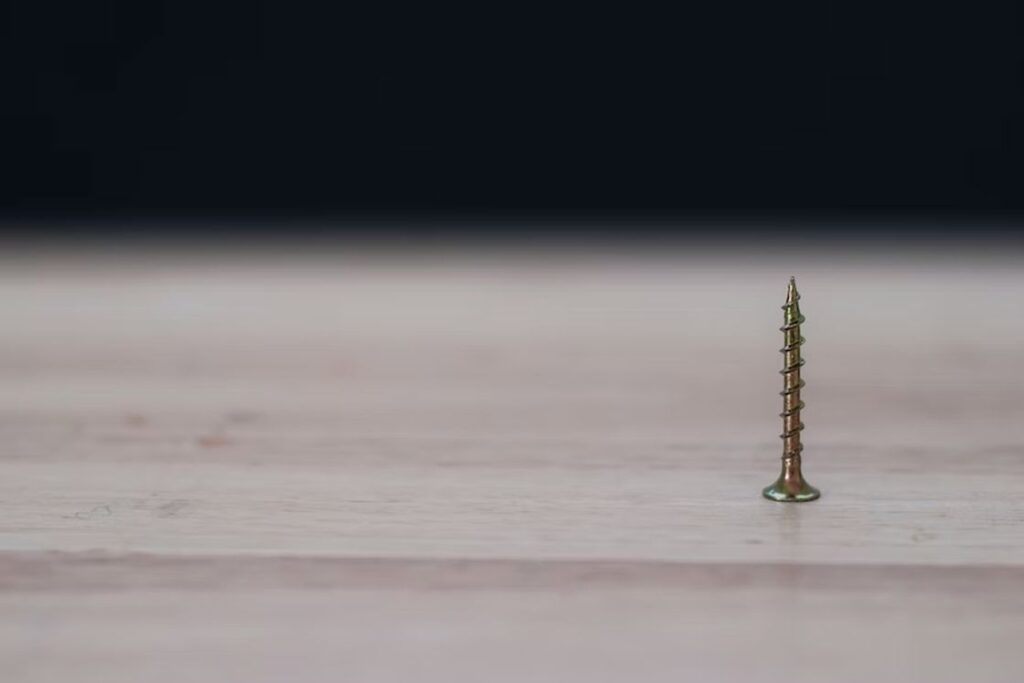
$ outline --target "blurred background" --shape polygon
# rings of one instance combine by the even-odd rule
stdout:
[[[1009,0],[971,8],[956,4],[859,2],[701,3],[659,10],[617,7],[380,5],[178,0],[12,1],[3,10],[0,215],[8,231],[46,236],[124,231],[137,235],[274,235],[304,230],[338,235],[463,233],[514,236],[535,232],[606,232],[626,238],[645,232],[683,236],[705,232],[747,233],[769,223],[815,232],[976,230],[1013,231],[1024,207],[1024,46],[1020,8]]]

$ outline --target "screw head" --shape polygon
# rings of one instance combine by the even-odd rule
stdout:
[[[795,481],[781,476],[776,482],[762,490],[764,498],[780,502],[806,502],[816,500],[821,496],[820,491],[801,479]]]

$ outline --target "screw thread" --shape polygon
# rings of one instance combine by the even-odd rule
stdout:
[[[791,279],[786,303],[782,306],[785,323],[780,329],[784,335],[784,346],[780,351],[784,356],[783,369],[779,371],[783,376],[784,389],[780,394],[783,398],[783,412],[779,414],[783,421],[783,432],[780,436],[783,440],[783,458],[798,458],[803,448],[801,441],[801,432],[804,428],[801,418],[801,413],[804,403],[801,399],[801,389],[806,385],[801,377],[801,369],[805,362],[801,355],[801,348],[806,340],[801,334],[801,325],[805,320],[799,309],[800,296],[795,286],[795,281]]]

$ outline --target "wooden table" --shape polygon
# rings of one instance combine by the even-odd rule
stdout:
[[[1014,254],[811,251],[794,260],[774,251],[675,248],[648,252],[337,249],[297,253],[160,250],[114,253],[7,250],[0,265],[0,662],[4,682],[326,681],[927,681],[1024,681],[1024,275]],[[824,498],[806,505],[776,505],[758,496],[779,469],[780,307],[789,274],[798,275],[806,318],[805,473]]]

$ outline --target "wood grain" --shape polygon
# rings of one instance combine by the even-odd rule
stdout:
[[[807,318],[806,473],[825,497],[803,507],[771,504],[757,494],[777,474],[779,306],[791,264],[776,253],[374,253],[341,251],[317,254],[7,254],[0,270],[0,309],[6,312],[0,359],[0,650],[6,681],[538,680],[1017,681],[1024,666],[1024,501],[1024,276],[1013,259],[806,254],[798,272]]]

